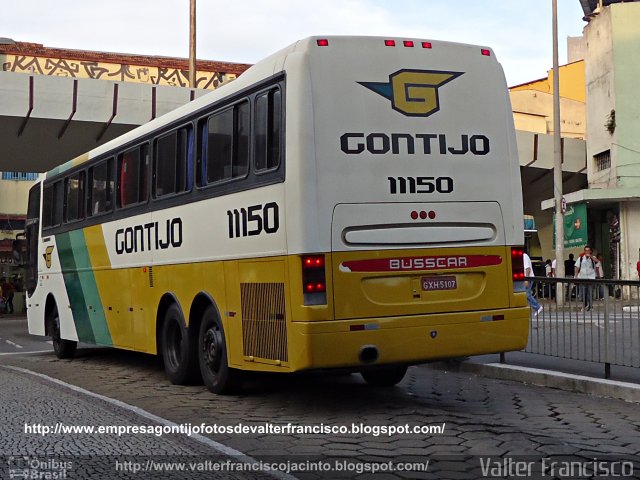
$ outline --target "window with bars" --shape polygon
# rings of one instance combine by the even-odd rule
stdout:
[[[611,160],[610,149],[600,153],[594,156],[595,166],[595,171],[600,171],[608,169],[611,167]]]
[[[34,172],[11,172],[7,171],[2,173],[2,180],[8,180],[29,181],[36,181],[38,178],[38,173]]]

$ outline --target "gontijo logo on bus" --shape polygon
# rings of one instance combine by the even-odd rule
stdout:
[[[427,117],[440,110],[438,88],[460,76],[464,72],[455,72],[428,70],[403,69],[389,75],[389,82],[357,82],[361,85],[390,100],[393,109],[407,116],[420,116]]]
[[[47,268],[51,268],[52,262],[52,255],[54,248],[53,246],[48,246],[45,251],[43,255],[45,262]]]
[[[429,270],[442,270],[479,267],[497,265],[502,264],[502,257],[498,255],[447,255],[443,256],[429,256],[358,260],[342,262],[339,267],[340,271],[347,272],[375,272],[406,271]]]

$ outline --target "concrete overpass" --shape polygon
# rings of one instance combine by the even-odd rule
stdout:
[[[0,171],[27,171],[40,172],[48,170],[70,159],[182,105],[197,97],[206,94],[208,90],[179,87],[78,78],[72,78],[4,72],[0,72]]]
[[[135,55],[44,47],[43,45],[0,38],[0,171],[43,172],[122,134],[199,96],[238,76],[250,66],[246,64],[201,60],[197,62],[196,89],[188,89],[188,60],[179,58]]]

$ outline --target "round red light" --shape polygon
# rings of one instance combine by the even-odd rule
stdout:
[[[429,211],[428,213],[428,217],[431,219],[435,219],[436,215],[435,211]]]
[[[420,218],[424,220],[425,219],[427,218],[427,213],[425,211],[421,211],[420,214]]]
[[[412,211],[411,214],[410,213],[412,219],[415,220],[417,219],[419,215],[417,211]]]

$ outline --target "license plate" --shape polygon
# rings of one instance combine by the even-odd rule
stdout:
[[[457,280],[455,276],[431,276],[427,277],[421,277],[422,289],[424,291],[449,290],[457,289]]]

